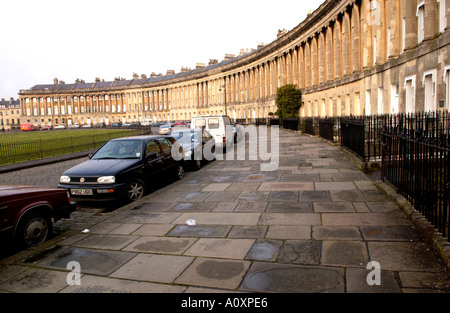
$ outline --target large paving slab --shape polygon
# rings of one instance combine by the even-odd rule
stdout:
[[[96,249],[89,249],[73,247],[70,247],[52,256],[37,264],[38,266],[61,270],[66,270],[69,263],[74,261],[80,264],[81,273],[100,275],[108,275],[119,268],[131,259],[137,255],[135,253],[118,251],[112,251]]]
[[[238,259],[244,259],[244,258],[252,246],[255,240],[251,239],[223,239],[205,238],[201,238],[189,249],[183,254],[191,256],[212,257],[219,258]]]
[[[254,262],[244,279],[240,288],[242,291],[253,292],[267,292],[284,293],[282,292],[295,293],[339,292],[341,293],[345,291],[344,268],[330,268],[303,266],[297,265],[280,264],[263,262]]]
[[[129,279],[140,281],[167,283],[171,283],[193,262],[193,257],[166,255],[144,254],[137,254],[134,258],[111,274],[110,277]]]
[[[210,258],[197,258],[191,265],[180,277],[176,279],[175,283],[185,285],[218,288],[233,290],[238,288],[249,267],[252,262],[241,260],[234,260]]]
[[[88,275],[83,275],[80,280],[80,285],[67,286],[59,292],[64,293],[139,293],[181,293],[185,291],[187,287],[169,285],[158,283],[152,283],[132,281],[123,279],[111,278]]]

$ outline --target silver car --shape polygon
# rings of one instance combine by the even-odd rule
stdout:
[[[159,128],[159,131],[158,131],[160,135],[170,135],[172,131],[171,125],[167,124],[163,125],[162,124]]]

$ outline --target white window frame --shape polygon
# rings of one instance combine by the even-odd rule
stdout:
[[[446,100],[445,99],[446,103],[445,106],[446,110],[450,111],[450,65],[446,65],[444,69],[444,73],[443,78],[445,86]]]
[[[384,114],[384,102],[383,104],[384,98],[384,88],[382,87],[378,87],[377,104],[377,114]]]
[[[422,83],[424,88],[425,88],[424,93],[424,111],[427,111],[427,93],[425,84],[426,78],[426,77],[431,75],[432,77],[432,91],[431,89],[432,95],[432,103],[428,105],[433,107],[434,108],[430,111],[436,111],[437,106],[436,105],[436,98],[437,100],[436,94],[436,90],[437,86],[436,81],[437,75],[437,71],[438,70],[435,69],[424,72],[423,77]]]
[[[399,103],[400,87],[398,83],[394,83],[396,84],[391,84],[391,97],[390,110],[390,114],[398,114],[399,112]]]
[[[413,76],[409,76],[405,78],[404,88],[405,90],[405,112],[408,113],[414,113],[415,111],[415,107],[416,103],[415,102],[416,82],[416,77],[414,74]],[[411,82],[411,87],[413,91],[412,96],[412,108],[408,108],[408,93],[407,84],[410,80]]]
[[[418,41],[419,45],[424,39],[425,35],[425,1],[421,1],[418,5],[417,8],[416,15],[418,19],[418,34],[417,32]]]
[[[447,5],[446,1],[450,1],[448,0],[437,0],[437,1],[439,4],[439,31],[444,34],[447,23]]]
[[[367,89],[365,93],[365,114],[366,116],[371,115],[371,90],[369,89]]]

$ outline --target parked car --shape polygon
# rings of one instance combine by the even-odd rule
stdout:
[[[85,124],[81,127],[84,128],[90,128],[93,126],[90,124]]]
[[[106,127],[106,124],[102,122],[96,124],[95,123],[94,128],[102,128]]]
[[[60,189],[29,186],[0,186],[0,235],[3,241],[12,241],[16,244],[29,247],[39,245],[47,240],[52,231],[52,219],[56,221],[63,218],[70,218],[70,214],[76,209],[76,203],[71,200],[68,192],[64,190]]]
[[[137,200],[145,194],[156,175],[160,177],[168,172],[178,179],[182,179],[185,175],[183,159],[178,161],[173,158],[171,152],[173,146],[182,152],[182,148],[177,146],[175,139],[169,136],[140,136],[112,139],[104,145],[86,161],[64,172],[60,179],[59,188],[63,188],[69,191],[71,196],[86,199],[127,199],[131,201]]]
[[[67,128],[63,125],[57,125],[52,128],[54,129],[63,129]]]
[[[227,137],[226,133],[227,127],[230,127],[231,123],[229,116],[225,115],[207,115],[203,116],[199,116],[192,118],[191,125],[191,129],[201,128],[205,129],[213,136],[215,140],[216,148],[221,149],[225,151],[227,147],[233,146],[234,142],[234,138],[230,136]]]
[[[203,161],[211,161],[215,159],[215,141],[211,134],[208,131],[199,129],[194,130],[187,128],[180,128],[173,131],[171,135],[176,139],[178,144],[183,148],[183,157],[187,164],[188,164],[196,170],[200,169]]]
[[[50,126],[41,126],[40,125],[39,130],[43,131],[47,131],[52,129],[52,127]]]
[[[171,134],[172,130],[172,126],[168,124],[164,124],[166,125],[161,125],[159,128],[158,133],[162,135],[166,135]]]
[[[21,124],[20,127],[21,131],[36,131],[37,129],[33,124],[27,123],[23,123],[25,124]]]
[[[117,123],[113,123],[111,126],[111,127],[116,128],[121,127],[122,124],[118,122]]]
[[[70,126],[69,124],[69,129],[76,129],[80,128],[79,124],[71,124]]]
[[[129,123],[123,123],[121,127],[123,128],[127,128],[131,127],[131,124]]]

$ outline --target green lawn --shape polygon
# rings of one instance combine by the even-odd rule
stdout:
[[[111,129],[82,129],[78,130],[65,130],[43,131],[22,132],[12,133],[0,133],[0,143],[22,142],[38,140],[46,140],[50,139],[57,140],[63,140],[72,137],[97,136],[111,134],[111,135],[118,134],[129,133],[131,130],[125,130],[121,129],[117,130]]]
[[[140,130],[89,129],[87,130],[72,130],[50,131],[21,132],[19,133],[0,133],[0,165],[20,162],[59,155],[82,151],[98,148],[106,142],[111,139],[120,137],[137,135],[142,134]]]

